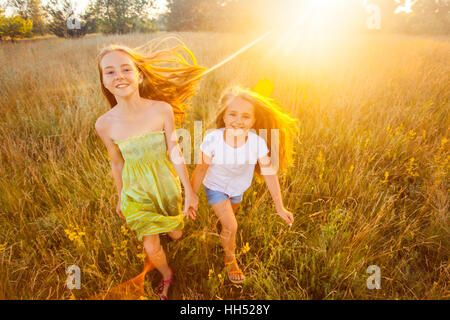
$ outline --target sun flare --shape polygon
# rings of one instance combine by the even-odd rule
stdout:
[[[346,1],[338,0],[310,0],[305,2],[293,1],[289,2],[289,9],[284,13],[283,24],[278,27],[278,45],[273,48],[273,50],[280,50],[285,53],[293,52],[300,47],[304,51],[311,51],[312,55],[323,55],[327,52],[331,52],[334,45],[339,45],[339,41],[344,38],[349,36],[357,24],[363,17],[355,12],[355,8],[363,8],[362,2],[358,0],[350,0]]]
[[[342,3],[342,1],[338,0],[311,0],[310,2],[310,6],[321,9],[323,10],[331,7],[339,3]]]

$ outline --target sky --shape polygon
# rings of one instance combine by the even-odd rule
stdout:
[[[166,11],[167,7],[167,0],[156,0],[156,9],[149,13],[150,16],[156,16],[160,13]],[[74,5],[75,8],[77,13],[81,13],[82,12],[86,9],[88,5],[90,0],[71,0]],[[11,8],[7,8],[6,13],[7,16],[11,15],[13,12]],[[2,6],[6,4],[7,0],[0,0],[0,5],[3,5]],[[48,0],[42,0],[42,5],[46,5]]]

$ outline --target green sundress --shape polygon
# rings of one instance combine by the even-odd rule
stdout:
[[[182,229],[184,225],[182,207],[181,187],[179,178],[168,155],[164,131],[153,131],[145,134],[115,141],[119,148],[125,161],[122,173],[121,210],[130,228],[135,231],[139,240],[145,235],[158,234]]]

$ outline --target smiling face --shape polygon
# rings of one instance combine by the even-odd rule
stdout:
[[[135,93],[139,88],[139,84],[143,79],[142,73],[138,71],[135,65],[131,59],[126,53],[119,51],[113,51],[104,55],[100,63],[100,68],[101,66],[103,84],[113,95],[121,97],[128,97]]]
[[[254,107],[251,103],[239,97],[234,97],[230,102],[224,114],[223,119],[226,128],[229,133],[236,136],[246,135],[249,129],[251,129],[256,121]]]

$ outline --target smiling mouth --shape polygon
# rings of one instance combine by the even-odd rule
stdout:
[[[125,88],[129,86],[129,84],[120,84],[118,85],[114,88],[120,89]]]

